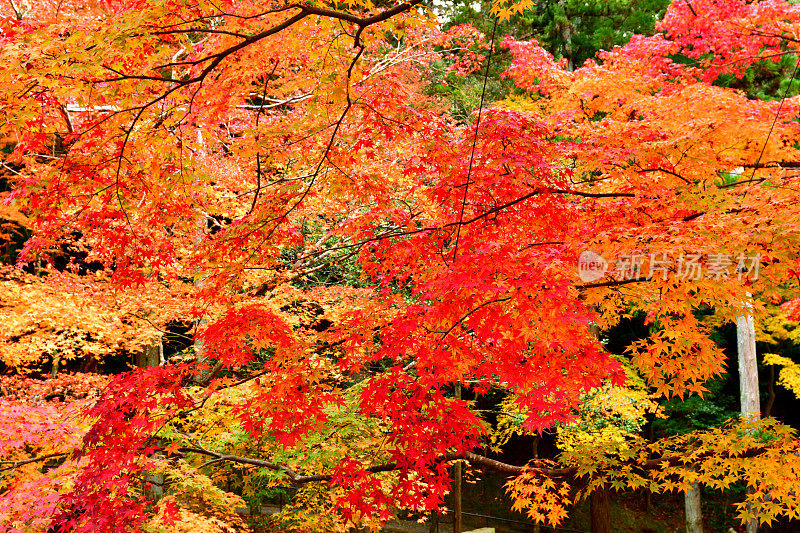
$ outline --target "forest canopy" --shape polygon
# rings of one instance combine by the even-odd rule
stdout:
[[[800,6],[781,0],[679,0],[663,4],[542,2],[498,0],[471,24],[454,15],[446,25],[427,2],[186,0],[30,1],[0,7],[0,232],[3,267],[0,337],[0,531],[158,531],[161,526],[247,529],[235,510],[254,486],[298,486],[285,528],[329,532],[355,525],[376,528],[398,512],[437,513],[451,489],[450,463],[461,461],[507,473],[513,505],[537,522],[559,524],[574,502],[599,490],[685,491],[697,483],[719,490],[740,483],[750,488],[735,507],[741,522],[799,516],[796,430],[775,419],[739,419],[654,440],[641,434],[660,402],[702,397],[710,381],[734,370],[714,333],[739,317],[751,316],[778,345],[793,346],[793,321],[800,319],[799,110],[797,83]],[[517,434],[536,435],[559,428],[560,455],[515,466],[489,458],[484,450]],[[641,318],[643,333],[614,352],[607,346],[612,329]],[[797,364],[786,350],[767,358],[782,369],[779,382],[796,390]],[[507,416],[488,419],[475,402],[492,395]],[[597,20],[634,12],[617,33]]]

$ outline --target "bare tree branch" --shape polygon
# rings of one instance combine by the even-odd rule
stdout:
[[[23,460],[19,460],[15,461],[11,460],[5,461],[0,461],[0,471],[8,470],[12,470],[24,465],[42,461],[46,461],[50,459],[64,457],[70,455],[69,451],[68,452],[55,453],[42,456],[38,456]]]
[[[488,457],[470,452],[464,454],[450,453],[441,456],[439,460],[448,462],[461,460],[469,462],[474,466],[513,476],[517,476],[525,472],[552,478],[571,478],[578,477],[578,467],[555,468],[543,466],[520,466],[502,462]],[[228,461],[262,467],[285,473],[294,484],[330,481],[333,475],[327,474],[303,475],[284,465],[258,459],[218,453],[199,446],[178,449],[183,453],[195,453],[215,458],[204,465]],[[634,458],[622,461],[620,465],[626,465],[645,470],[657,470],[665,467],[681,465],[687,463],[687,457],[675,455],[642,460]],[[711,451],[693,456],[692,461],[715,456],[722,458],[754,458],[767,452],[767,447],[753,447],[737,453],[725,452],[717,455]],[[367,473],[374,473],[394,471],[402,469],[395,462],[371,466],[364,469]]]

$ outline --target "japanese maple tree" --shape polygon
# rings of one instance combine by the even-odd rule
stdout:
[[[484,436],[484,423],[451,389],[459,383],[478,394],[502,387],[525,417],[526,432],[570,421],[590,390],[625,381],[621,365],[596,339],[589,326],[610,327],[633,308],[646,309],[655,333],[630,347],[630,362],[663,395],[702,393],[704,380],[723,371],[723,356],[694,312],[706,308],[728,319],[745,313],[748,294],[756,296],[755,313],[774,288],[796,283],[798,239],[796,175],[799,101],[759,102],[710,83],[717,74],[764,56],[796,53],[799,11],[785,2],[708,1],[708,25],[696,22],[699,2],[672,4],[657,37],[637,37],[571,73],[534,42],[504,41],[516,58],[507,73],[521,89],[518,95],[479,112],[473,124],[457,124],[424,89],[428,67],[446,58],[461,73],[480,68],[487,52],[481,35],[465,26],[442,33],[419,0],[402,3],[197,1],[41,3],[15,8],[0,20],[0,109],[7,162],[17,168],[9,201],[29,218],[33,234],[20,261],[46,256],[52,246],[79,231],[107,271],[93,289],[111,295],[139,293],[150,302],[171,300],[175,287],[192,285],[193,300],[180,308],[197,321],[195,359],[121,374],[82,412],[91,425],[70,455],[70,483],[46,493],[55,511],[49,524],[80,531],[123,531],[146,526],[153,515],[177,518],[186,489],[154,509],[143,486],[159,471],[176,487],[206,486],[214,468],[241,463],[296,484],[328,483],[325,503],[343,522],[374,523],[388,518],[394,508],[436,511],[449,487],[447,462],[461,458],[516,474],[510,486],[517,505],[538,520],[560,521],[568,502],[601,486],[679,490],[698,480],[721,488],[743,478],[756,489],[741,517],[755,509],[763,519],[797,513],[796,438],[791,429],[769,420],[756,432],[738,425],[654,444],[626,437],[626,446],[575,447],[556,464],[502,465],[472,452]],[[8,527],[38,526],[11,486],[0,510]],[[358,283],[311,286],[303,281],[346,263],[358,273]],[[617,263],[590,281],[581,280],[578,258],[585,251]],[[499,2],[494,13],[503,18],[527,8],[530,2]],[[699,59],[695,65],[675,61],[676,54]]]

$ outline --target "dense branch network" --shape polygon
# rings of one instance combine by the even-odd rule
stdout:
[[[450,453],[440,456],[438,460],[450,463],[454,461],[466,461],[476,467],[493,471],[510,476],[517,476],[524,473],[551,478],[570,478],[583,477],[578,466],[555,468],[532,464],[521,466],[504,462],[471,452],[467,452],[463,454]],[[643,471],[660,470],[714,457],[725,459],[735,458],[740,459],[753,458],[763,455],[769,450],[765,447],[753,447],[737,452],[725,452],[721,453],[707,452],[692,455],[691,457],[675,455],[646,459],[629,459],[621,461],[617,464],[618,469],[632,467]],[[203,464],[205,466],[220,462],[230,462],[261,467],[282,472],[295,484],[330,481],[334,478],[332,474],[303,475],[285,465],[254,458],[226,454],[195,446],[178,448],[181,453],[191,453],[213,457],[212,461]],[[365,467],[364,471],[372,474],[376,473],[396,471],[402,469],[395,462]]]

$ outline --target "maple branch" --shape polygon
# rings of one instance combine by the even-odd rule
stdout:
[[[680,179],[686,183],[691,184],[689,180],[678,173],[677,172],[668,170],[661,167],[653,167],[655,168],[642,169],[635,171],[640,174],[655,172],[662,172],[671,175]]]
[[[184,340],[193,341],[194,337],[190,335],[181,334],[164,328],[160,326],[153,322],[145,316],[137,313],[138,312],[129,311],[122,316],[130,316],[143,321],[150,325],[154,329],[155,329],[165,335],[170,335],[183,338]]]
[[[285,220],[305,199],[310,192],[321,172],[324,164],[326,160],[330,161],[330,153],[335,143],[338,133],[342,126],[346,117],[353,105],[350,94],[350,85],[352,70],[364,50],[364,46],[358,45],[358,51],[352,60],[347,70],[347,77],[346,96],[347,104],[335,124],[333,131],[322,155],[314,171],[310,176],[310,182],[303,192],[294,204],[281,215],[270,219],[261,224],[243,237],[246,238],[275,221],[275,225],[253,250],[246,262],[250,261],[261,246],[270,239],[280,225],[281,221]]]
[[[182,65],[200,65],[206,62],[211,61],[201,72],[192,78],[182,79],[165,78],[161,76],[126,74],[104,65],[105,68],[119,75],[119,78],[112,78],[104,80],[105,82],[122,81],[130,79],[134,79],[175,83],[177,87],[183,87],[203,81],[225,58],[265,38],[278,33],[290,27],[308,16],[307,12],[303,10],[299,13],[279,24],[269,29],[249,37],[242,35],[243,41],[238,44],[211,55],[189,62],[179,62],[160,65],[161,68]],[[163,33],[181,33],[204,32],[204,29],[189,29],[185,30],[173,30]]]
[[[199,386],[204,387],[210,382],[217,377],[222,370],[224,365],[222,361],[219,360],[215,362],[214,366],[210,368],[207,375],[200,375],[195,379],[194,383]]]
[[[759,31],[751,31],[750,36],[756,36],[763,37],[780,39],[789,42],[794,42],[796,43],[800,41],[797,37],[793,37],[789,34],[784,32],[780,33]],[[798,52],[795,50],[786,50],[788,51],[762,56],[756,56],[767,58],[777,55],[790,54],[795,54]]]
[[[0,160],[0,167],[1,167],[5,169],[18,176],[23,177],[24,175],[13,168],[4,162]]]
[[[446,331],[442,332],[442,335],[438,342],[440,342],[459,325],[470,316],[482,308],[493,303],[505,302],[511,299],[509,295],[508,297],[494,299],[484,302],[472,309],[461,317],[450,327]]]
[[[613,280],[601,282],[592,283],[588,283],[575,286],[579,289],[584,289],[604,287],[616,286],[647,281],[651,281],[651,278],[643,277],[639,277],[623,280]]]
[[[215,458],[205,464],[213,464],[223,462],[232,462],[251,465],[285,473],[294,484],[301,484],[315,482],[330,481],[334,476],[330,474],[322,474],[302,475],[286,465],[253,458],[219,453],[200,446],[195,442],[195,447],[182,447],[177,450],[181,453],[194,453]],[[373,473],[395,471],[402,468],[394,462],[366,467],[364,472]],[[467,453],[467,460],[473,460],[468,457],[473,455],[487,465],[495,463],[501,467],[520,468],[469,453]],[[440,460],[450,461],[464,459],[464,455],[453,453],[442,456]]]
[[[752,178],[749,179],[718,185],[718,189],[726,189],[748,184],[755,183],[761,183],[768,180],[768,178]]]
[[[245,20],[262,17],[266,15],[278,13],[294,9],[301,9],[300,13],[306,16],[313,15],[336,19],[355,24],[362,29],[374,24],[381,22],[421,4],[425,0],[411,0],[397,4],[379,13],[369,16],[360,16],[342,11],[338,11],[333,9],[316,7],[295,3],[261,12],[255,15],[245,16],[228,13],[219,13],[223,17],[237,18]],[[154,35],[182,34],[191,33],[221,33],[221,31],[208,28],[190,27],[192,28],[180,28],[153,32]],[[202,17],[194,20],[180,23],[182,25],[205,21],[209,18],[217,17]],[[243,34],[232,32],[223,32],[235,36],[244,37]],[[256,35],[261,35],[271,30],[267,30]]]
[[[313,482],[330,481],[333,476],[328,474],[303,475],[298,473],[285,465],[248,457],[224,454],[207,449],[195,443],[195,447],[182,447],[177,450],[182,453],[194,453],[209,456],[215,458],[202,466],[224,462],[232,462],[251,465],[285,473],[295,484],[301,484]],[[374,473],[398,470],[399,468],[394,462],[365,468],[365,472]]]
[[[748,56],[735,59],[725,63],[720,63],[715,66],[719,67],[723,67],[735,64],[740,62],[751,61],[755,59],[768,59],[774,57],[778,57],[791,54],[792,55],[796,54],[797,50],[788,50],[779,52],[762,55]],[[766,34],[758,32],[755,32],[751,35],[766,37],[775,37],[780,39],[784,39],[788,41],[800,42],[798,40],[783,36]]]
[[[800,69],[800,63],[796,63],[794,70],[782,97],[774,118],[771,125],[766,138],[753,168],[750,178],[752,181],[755,176],[757,165],[759,165],[767,147],[768,143],[780,116],[784,104],[791,86]],[[746,189],[744,193],[746,195],[749,189]]]
[[[261,95],[260,108],[256,111],[255,126],[256,131],[258,131],[260,116],[264,109],[264,103],[266,99],[266,95],[270,80],[274,74],[280,62],[276,60],[274,65],[269,75],[264,78],[264,87]],[[246,215],[246,216],[251,214],[255,208],[258,200],[261,188],[261,180],[262,172],[260,156],[260,151],[256,153],[256,170],[257,184],[251,205]],[[260,137],[260,133],[256,133],[256,142],[258,142]]]
[[[356,24],[358,28],[354,36],[354,48],[361,46],[360,37],[364,29],[371,25],[387,20],[392,17],[409,10],[425,0],[408,0],[374,15],[364,17],[337,10],[309,6],[301,4],[294,4],[288,5],[272,12],[300,9],[300,12],[271,28],[250,36],[233,33],[234,36],[241,38],[242,42],[216,53],[194,61],[163,65],[161,67],[167,66],[186,65],[199,65],[208,61],[212,61],[198,76],[185,80],[171,80],[156,76],[128,76],[134,79],[145,79],[155,81],[170,81],[184,86],[201,80],[228,56],[256,42],[280,32],[310,16],[318,16],[336,19]],[[192,27],[179,29],[166,30],[153,32],[154,35],[197,33],[219,33],[219,30]]]
[[[391,230],[357,242],[336,246],[322,251],[318,250],[307,254],[297,259],[298,262],[306,260],[314,256],[339,250],[356,249],[346,257],[354,254],[364,246],[370,243],[387,239],[412,236],[421,233],[439,231],[458,226],[465,226],[489,217],[533,197],[543,193],[563,194],[594,198],[636,197],[633,193],[594,193],[578,191],[557,189],[538,189],[505,203],[494,207],[469,219],[456,221],[437,226],[428,226],[408,231],[397,231]],[[279,284],[280,280],[271,280],[264,283],[254,292],[254,296],[260,296],[273,289]],[[548,242],[544,243],[537,243],[534,245],[554,245],[563,244],[563,242]],[[293,280],[298,279],[304,275],[301,273],[291,278]],[[583,286],[588,288],[593,285]]]
[[[262,99],[262,103],[258,105],[250,104],[242,104],[235,106],[240,109],[255,110],[260,112],[263,110],[282,106],[306,100],[313,97],[314,95],[310,93],[290,97],[282,100],[278,100],[264,97],[261,95],[258,96]],[[264,102],[272,102],[268,104],[263,103]]]
[[[444,225],[439,228],[425,228],[417,231],[422,231],[425,229],[437,229],[451,227],[459,225],[467,225],[492,215],[524,201],[537,195],[545,193],[571,195],[592,198],[636,197],[633,193],[594,193],[571,190],[557,189],[537,188],[537,189],[516,199],[503,204],[499,205],[465,221],[452,222]]]
[[[800,168],[800,161],[769,161],[771,162],[761,163],[744,164],[740,166],[747,168],[754,168],[758,169],[765,168]]]
[[[518,476],[526,472],[551,478],[569,478],[584,477],[578,475],[579,468],[575,466],[556,468],[542,466],[514,465],[471,452],[461,453],[450,452],[441,456],[436,461],[451,462],[461,460],[466,461],[476,466],[511,476]],[[181,453],[194,453],[214,457],[203,466],[229,461],[242,464],[247,464],[285,473],[294,484],[329,481],[334,477],[330,474],[303,475],[284,465],[254,458],[218,453],[198,446],[178,448]],[[645,471],[686,464],[688,460],[687,456],[673,455],[672,456],[653,458],[644,460],[632,458],[619,462],[620,466],[624,465],[638,468]],[[694,461],[715,456],[726,459],[737,458],[751,458],[760,456],[767,452],[768,447],[753,447],[738,453],[725,452],[717,454],[711,451],[692,456],[690,460]],[[396,462],[390,462],[365,468],[364,472],[371,473],[389,472],[403,469]]]
[[[413,126],[412,124],[400,121],[384,115],[370,104],[365,102],[356,102],[356,104],[364,107],[370,110],[383,121],[388,122],[394,123],[411,130],[415,132],[419,132],[419,129]]]
[[[48,460],[50,459],[62,457],[70,455],[70,452],[60,452],[31,458],[24,460],[18,460],[16,461],[12,460],[0,461],[0,465],[6,465],[1,467],[0,466],[0,471],[8,470],[12,470],[24,465]]]
[[[562,194],[593,198],[600,198],[635,197],[634,193],[596,193],[559,189],[537,189],[513,200],[496,206],[469,219],[447,223],[439,226],[428,226],[408,231],[397,231],[391,230],[360,241],[344,244],[323,250],[316,250],[298,258],[297,262],[304,261],[314,256],[335,251],[355,248],[357,251],[367,244],[374,242],[392,238],[405,237],[421,233],[439,231],[458,226],[465,226],[482,220],[542,193]],[[255,295],[262,295],[278,285],[278,281],[272,280],[265,283],[255,291]],[[562,242],[545,242],[529,245],[531,246],[564,244]],[[291,278],[296,279],[303,276],[301,275]],[[354,105],[359,104],[355,101]]]
[[[591,198],[605,198],[628,197],[635,197],[635,194],[631,193],[594,193],[570,190],[565,190],[556,189],[552,190],[547,190],[544,192],[559,194],[572,195]]]
[[[263,17],[266,15],[278,13],[294,8],[294,4],[285,6],[264,11],[251,15],[241,15],[234,13],[229,13],[225,12],[219,7],[215,5],[213,6],[220,12],[213,15],[200,16],[194,19],[182,21],[182,22],[164,26],[162,28],[178,27],[201,22],[206,22],[215,19],[225,17],[243,20],[250,20]],[[175,33],[185,33],[191,31],[203,31],[205,28],[193,28],[190,30],[179,30]]]
[[[459,213],[459,224],[457,227],[455,241],[453,249],[453,262],[455,262],[457,254],[461,228],[465,209],[471,174],[473,168],[474,160],[482,114],[490,66],[494,48],[495,35],[498,19],[495,17],[492,33],[490,40],[490,48],[488,56],[479,106],[475,126],[475,131],[472,144],[467,174],[464,186],[464,190]]]
[[[333,476],[329,474],[302,475],[286,465],[254,458],[221,453],[210,450],[195,441],[190,441],[194,446],[177,448],[180,453],[194,453],[214,458],[205,463],[200,468],[223,462],[231,462],[261,467],[285,473],[296,485],[313,482],[330,481]],[[440,457],[437,461],[450,461],[463,460],[483,468],[514,476],[527,472],[552,478],[565,477],[576,477],[579,467],[550,468],[541,466],[520,466],[502,462],[473,452],[467,452],[462,454],[451,452]],[[686,457],[677,455],[643,460],[630,459],[619,463],[647,470],[653,470],[666,466],[677,466],[686,462]],[[754,458],[767,452],[768,447],[752,447],[737,453],[725,452],[718,454],[710,451],[693,456],[692,461],[717,455],[722,458]],[[0,461],[0,471],[11,470],[27,464],[68,456],[71,452],[61,452],[15,461]],[[373,473],[387,472],[402,469],[394,462],[365,467],[364,472]]]
[[[13,0],[9,0],[10,5],[15,16],[18,21],[21,21],[30,9],[30,5],[24,6],[28,9],[23,10],[19,9]]]

